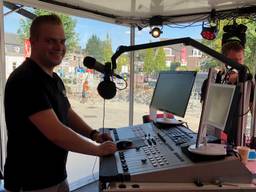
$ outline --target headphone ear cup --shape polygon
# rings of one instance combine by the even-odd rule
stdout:
[[[116,94],[116,86],[114,82],[112,81],[103,81],[101,82],[100,82],[97,88],[99,94],[102,98],[107,99],[112,99]]]

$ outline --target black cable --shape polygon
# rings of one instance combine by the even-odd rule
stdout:
[[[105,111],[106,107],[105,98],[103,101],[103,113],[102,126],[102,132],[104,133],[105,117]]]
[[[128,85],[127,81],[123,78],[118,78],[124,81],[122,82],[125,82],[125,87],[124,88],[116,87],[118,90],[123,90],[127,88],[128,86]]]
[[[244,116],[250,112],[252,108],[250,107],[253,105],[249,104],[249,109],[244,113],[239,115],[239,117],[240,117]]]
[[[169,24],[167,24],[168,27],[173,28],[181,28],[194,27],[191,25],[195,25],[194,24],[208,18],[208,15],[207,17],[203,16],[203,17],[196,18],[194,21],[187,25],[181,25],[177,23],[170,23],[173,25],[178,25],[176,27],[172,26]],[[199,25],[198,23],[198,26],[201,26],[201,24]]]

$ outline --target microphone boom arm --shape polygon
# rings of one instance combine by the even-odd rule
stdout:
[[[178,44],[182,43],[186,45],[186,46],[189,45],[211,56],[233,68],[237,69],[239,73],[239,81],[244,83],[247,79],[247,75],[246,74],[247,70],[246,66],[240,64],[228,58],[222,54],[217,52],[214,50],[191,38],[187,37],[184,38],[181,38],[169,40],[164,41],[154,42],[143,44],[128,46],[119,46],[116,52],[112,55],[111,59],[112,65],[112,70],[116,69],[117,66],[116,63],[117,58],[123,53],[126,52],[151,48],[163,46]]]

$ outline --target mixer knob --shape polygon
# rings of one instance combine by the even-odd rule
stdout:
[[[141,159],[142,164],[146,164],[147,163],[147,159]]]

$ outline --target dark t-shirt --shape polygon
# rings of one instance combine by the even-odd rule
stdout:
[[[25,59],[27,60],[11,74],[6,84],[4,101],[7,130],[8,135],[7,150],[7,155],[4,172],[5,182],[5,188],[12,191],[17,191],[21,189],[26,190],[31,190],[40,189],[52,186],[66,179],[67,175],[65,166],[68,152],[48,140],[29,119],[30,116],[40,111],[52,108],[62,123],[68,126],[68,120],[67,115],[70,104],[66,96],[64,84],[58,75],[55,72],[52,77],[43,71],[35,62],[30,59]]]

